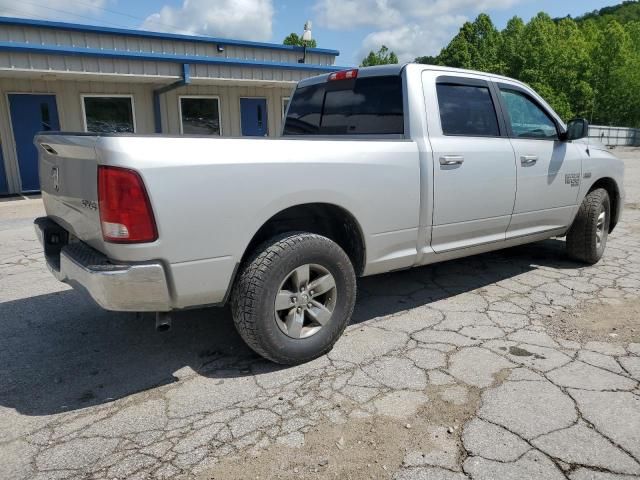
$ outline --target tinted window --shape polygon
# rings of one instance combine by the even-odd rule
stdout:
[[[323,135],[389,134],[404,134],[402,83],[400,76],[386,76],[343,81],[327,82],[297,89],[291,101],[284,128],[284,135],[316,134]]]
[[[220,135],[220,128],[219,105],[217,98],[195,98],[183,97],[180,99],[181,107],[181,114],[182,130],[183,134],[212,135]]]
[[[553,139],[557,139],[557,129],[555,124],[545,111],[524,94],[517,91],[511,90],[501,89],[501,94],[506,106],[510,119],[512,131],[515,137],[526,138]]]
[[[120,133],[124,132],[133,133],[134,129],[132,102],[131,97],[84,97],[84,104],[86,127],[88,132],[105,133]]]
[[[437,84],[437,91],[443,134],[448,135],[489,136],[500,136],[498,120],[490,92],[488,87],[447,84]]]

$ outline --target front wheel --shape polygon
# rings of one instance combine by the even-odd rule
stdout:
[[[262,356],[277,363],[292,365],[307,362],[330,351],[347,326],[354,308],[356,293],[356,283],[354,269],[346,253],[332,240],[316,234],[293,232],[273,238],[260,247],[242,268],[232,294],[231,303],[234,322],[239,333],[248,346]]]
[[[603,189],[595,189],[587,194],[580,207],[573,224],[567,234],[566,245],[569,256],[577,260],[590,264],[596,264],[601,258],[605,249],[609,231],[610,221],[610,200],[607,191]]]

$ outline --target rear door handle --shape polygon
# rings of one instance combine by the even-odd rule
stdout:
[[[530,166],[535,165],[538,159],[538,156],[534,155],[524,155],[522,156],[521,157],[521,165],[526,166]]]
[[[464,161],[464,157],[463,156],[455,155],[446,155],[441,157],[440,157],[439,161],[440,165],[447,166],[457,165],[461,165]]]

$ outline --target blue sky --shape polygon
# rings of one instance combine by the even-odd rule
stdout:
[[[279,42],[291,31],[301,33],[305,20],[310,19],[313,23],[313,35],[320,47],[335,48],[342,52],[336,63],[347,66],[357,64],[368,50],[377,48],[384,43],[396,52],[402,60],[409,60],[418,55],[435,54],[454,35],[465,20],[472,19],[480,12],[489,13],[499,28],[503,27],[511,16],[517,15],[527,20],[540,11],[545,11],[554,16],[577,15],[620,2],[603,0],[321,0],[187,0],[16,0],[0,0],[0,15],[17,16],[132,28],[204,34],[221,37]]]

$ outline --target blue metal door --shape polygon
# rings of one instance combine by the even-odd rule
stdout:
[[[9,193],[8,192],[8,187],[5,170],[4,164],[4,160],[2,150],[2,146],[0,142],[0,195]]]
[[[10,94],[9,99],[11,119],[16,148],[22,188],[22,192],[32,192],[40,190],[38,174],[38,152],[33,143],[34,134],[41,131],[59,130],[59,121],[55,95],[17,94]]]
[[[267,108],[267,102],[265,98],[240,98],[241,118],[241,130],[243,136],[266,136],[268,133]]]

